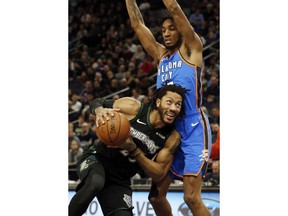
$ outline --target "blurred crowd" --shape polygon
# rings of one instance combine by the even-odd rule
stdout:
[[[124,1],[102,0],[69,0],[69,67],[68,75],[69,87],[68,96],[69,130],[68,148],[69,156],[69,180],[78,180],[75,172],[76,164],[84,149],[96,140],[95,127],[88,110],[90,102],[97,97],[103,97],[116,99],[125,96],[130,96],[145,103],[149,103],[155,90],[157,63],[144,50],[131,27]],[[203,183],[207,186],[219,186],[220,155],[219,151],[220,145],[220,79],[219,56],[219,0],[178,0],[191,24],[202,39],[204,47],[203,53],[205,66],[202,77],[203,89],[203,108],[209,116],[213,137],[212,156],[209,161],[208,172]],[[160,19],[164,12],[164,6],[161,0],[138,0],[137,2],[142,13],[145,23],[151,30],[157,40],[162,43]]]

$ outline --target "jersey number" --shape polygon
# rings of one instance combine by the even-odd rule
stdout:
[[[129,162],[134,163],[136,163],[136,159],[135,159],[131,157],[130,156],[128,150],[120,150],[120,152],[124,157],[128,157]]]

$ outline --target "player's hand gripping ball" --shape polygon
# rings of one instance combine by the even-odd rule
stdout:
[[[100,141],[108,146],[118,147],[120,145],[129,137],[130,133],[130,124],[128,120],[125,115],[118,112],[114,112],[114,116],[110,115],[109,120],[105,120],[105,124],[100,124],[100,126],[96,128],[96,133]]]

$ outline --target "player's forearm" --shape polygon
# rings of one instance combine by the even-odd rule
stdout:
[[[143,24],[144,26],[144,21],[141,13],[138,6],[137,5],[136,0],[124,0],[126,1],[126,5],[130,20],[132,28],[135,29],[139,24]]]
[[[160,182],[165,176],[167,172],[167,170],[161,165],[147,158],[139,148],[137,148],[137,149],[133,154],[134,157],[139,165],[147,175],[151,177],[154,182]]]
[[[177,1],[175,0],[163,0],[163,2],[168,11],[173,15],[174,12],[178,10],[176,9],[180,9],[178,8],[180,7]]]
[[[100,107],[108,108],[112,108],[113,106],[114,100],[106,100],[102,98],[97,98],[93,100],[89,106],[89,110],[92,115],[96,115],[96,109]]]

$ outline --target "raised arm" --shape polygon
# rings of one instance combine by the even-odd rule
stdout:
[[[194,30],[185,14],[176,0],[162,0],[165,5],[167,9],[173,18],[177,26],[177,28],[181,33],[183,37],[183,43],[180,49],[181,53],[186,54],[185,58],[186,57],[191,60],[196,61],[191,63],[195,64],[199,66],[202,66],[202,51],[203,48],[202,43],[200,38]],[[189,57],[189,52],[187,52],[187,48],[188,48],[192,51],[190,56]],[[200,57],[201,59],[197,59],[194,57]],[[194,54],[198,55],[201,54],[201,56],[195,56]],[[199,63],[197,62],[200,61]]]
[[[126,5],[132,28],[135,32],[143,47],[149,55],[155,59],[159,60],[161,56],[165,53],[166,50],[164,46],[157,42],[151,31],[146,26],[144,22],[143,17],[136,2],[136,0],[124,0],[126,1]]]
[[[127,149],[130,154],[135,158],[137,162],[146,174],[151,177],[154,182],[160,182],[166,175],[173,161],[175,151],[176,151],[180,143],[180,139],[181,137],[179,133],[175,130],[174,130],[162,149],[158,153],[155,161],[148,159],[132,140],[133,139],[129,139],[125,142],[127,143],[122,144],[121,148]],[[126,145],[126,147],[123,146]]]
[[[90,113],[95,116],[95,121],[97,128],[100,124],[98,123],[103,124],[105,123],[104,119],[110,120],[109,119],[109,115],[113,116],[115,111],[125,114],[125,115],[128,119],[129,120],[135,117],[135,116],[138,112],[141,106],[141,103],[137,100],[133,98],[129,97],[124,97],[115,101],[113,100],[108,100],[101,98],[97,98],[92,101],[89,107]]]

